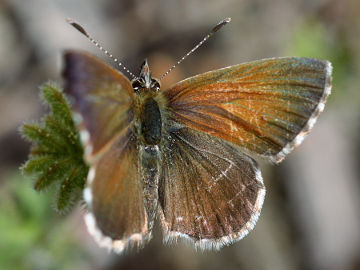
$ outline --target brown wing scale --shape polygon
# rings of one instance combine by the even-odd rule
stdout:
[[[169,99],[169,117],[175,121],[197,130],[223,139],[239,146],[249,153],[254,153],[274,162],[280,162],[295,146],[299,145],[307,133],[312,127],[317,117],[324,107],[325,102],[331,90],[331,72],[332,68],[330,62],[307,58],[275,58],[261,60],[229,67],[205,73],[185,80],[164,91],[165,96]]]
[[[172,129],[174,125],[170,124],[166,136],[167,140],[163,150],[163,172],[159,188],[159,202],[161,207],[159,211],[166,240],[173,240],[179,237],[189,239],[197,246],[203,249],[219,248],[244,237],[254,226],[260,213],[265,193],[265,189],[262,180],[261,174],[257,166],[256,162],[225,142],[209,135],[186,128]]]

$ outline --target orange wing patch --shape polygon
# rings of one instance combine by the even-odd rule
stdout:
[[[290,146],[288,152],[296,145],[291,145],[298,134],[311,129],[307,125],[310,118],[316,118],[330,92],[331,67],[329,62],[303,58],[273,58],[242,64],[210,72],[190,78],[176,84],[164,92],[169,100],[169,117],[196,130],[204,132],[223,139],[244,148],[250,152],[255,153],[276,162],[281,161],[285,155],[279,155],[284,148]]]

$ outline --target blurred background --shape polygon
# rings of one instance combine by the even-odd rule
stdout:
[[[93,0],[0,0],[0,269],[104,269],[304,269],[360,269],[360,89],[360,0],[355,0],[262,0],[156,0],[152,1],[110,0],[97,1]],[[110,60],[79,33],[64,21],[69,16],[78,21],[106,48],[121,60],[136,75],[143,59],[147,56],[155,78],[161,75],[199,41],[221,19],[231,17],[232,21],[163,80],[163,88],[192,75],[226,66],[267,57],[286,56],[301,56],[329,59],[334,65],[333,90],[324,112],[303,144],[277,167],[260,162],[267,189],[267,193],[262,213],[254,230],[245,239],[218,252],[200,252],[184,245],[163,246],[160,228],[155,229],[154,239],[143,250],[123,256],[112,255],[99,248],[88,234],[83,221],[83,211],[80,206],[66,215],[60,215],[54,211],[53,193],[38,194],[32,188],[32,180],[21,175],[18,169],[27,157],[30,146],[19,137],[18,128],[24,121],[40,119],[46,111],[38,97],[40,85],[50,80],[61,83],[62,51],[68,48],[90,51],[112,64]]]

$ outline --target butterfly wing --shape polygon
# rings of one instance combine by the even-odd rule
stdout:
[[[132,110],[132,106],[134,98],[133,90],[130,82],[125,76],[115,69],[107,65],[97,58],[87,53],[75,51],[67,51],[64,56],[65,62],[64,76],[66,81],[65,92],[75,99],[75,108],[82,118],[82,122],[80,127],[82,140],[86,147],[86,157],[88,161],[95,158],[98,154],[107,149],[120,133],[130,125],[133,117]]]
[[[163,170],[159,188],[160,217],[166,241],[176,240],[179,236],[190,240],[200,249],[218,249],[222,246],[241,239],[254,227],[260,213],[265,194],[265,190],[260,172],[255,161],[242,153],[224,141],[205,133],[196,131],[186,127],[176,129],[176,123],[168,122],[163,151]]]
[[[302,142],[305,136],[313,126],[319,114],[323,109],[327,98],[331,91],[331,76],[332,68],[330,62],[307,58],[272,58],[246,63],[209,72],[187,79],[176,84],[163,92],[168,100],[169,118],[179,123],[225,140],[239,146],[247,153],[254,153],[274,162],[280,162],[291,150]]]
[[[135,138],[129,134],[125,134],[113,143],[109,149],[90,169],[87,182],[88,186],[84,191],[84,197],[90,210],[85,217],[89,232],[93,236],[100,246],[105,247],[118,253],[120,253],[129,246],[142,247],[150,238],[149,221],[144,207],[143,188],[140,178],[139,157]]]
[[[85,218],[89,231],[100,245],[119,253],[129,245],[141,246],[150,238],[149,221],[144,206],[143,189],[141,181],[140,162],[137,139],[133,131],[134,120],[132,106],[134,97],[132,88],[128,79],[118,71],[112,68],[93,56],[80,52],[70,51],[65,53],[65,65],[64,76],[66,81],[65,92],[74,98],[76,112],[80,114],[82,121],[79,126],[87,150],[85,156],[91,167],[88,174],[87,185],[84,191],[84,198],[87,203],[89,211]]]

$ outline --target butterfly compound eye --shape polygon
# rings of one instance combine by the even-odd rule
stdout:
[[[160,89],[160,82],[158,80],[154,79],[152,79],[151,88],[156,89],[154,90],[159,91]]]
[[[143,84],[137,79],[132,82],[132,86],[134,90],[138,90],[138,89],[143,87]]]

